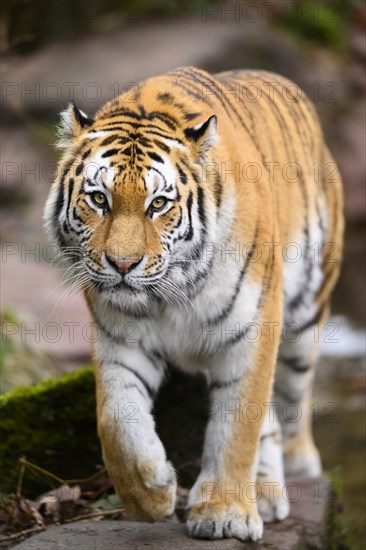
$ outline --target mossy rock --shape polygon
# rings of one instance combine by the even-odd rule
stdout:
[[[1,422],[0,427],[0,491],[6,493],[15,492],[18,474],[18,459],[24,455],[29,461],[47,470],[64,479],[84,478],[94,473],[98,465],[103,463],[96,425],[95,378],[93,368],[87,367],[60,378],[52,379],[30,387],[17,389],[0,397]],[[166,448],[168,456],[173,462],[178,471],[179,482],[183,485],[192,483],[199,470],[198,461],[201,455],[203,434],[207,416],[206,390],[204,381],[202,376],[189,377],[172,369],[168,374],[166,381],[161,390],[153,413],[157,424],[157,430]],[[36,495],[48,488],[44,480],[27,470],[23,484],[23,491],[26,496]]]
[[[85,368],[69,375],[46,381],[31,387],[21,388],[0,396],[1,421],[0,426],[0,449],[1,491],[6,493],[15,491],[18,469],[18,459],[24,455],[29,461],[65,479],[86,477],[95,471],[96,465],[102,464],[101,451],[96,431],[95,376],[92,368]],[[44,482],[27,471],[24,483],[25,490],[28,494],[48,488]]]

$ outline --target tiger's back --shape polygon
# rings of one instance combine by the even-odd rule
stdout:
[[[240,216],[255,219],[256,215],[253,196],[243,190],[245,185],[253,187],[253,194],[262,200],[262,209],[268,210],[263,217],[269,221],[273,208],[279,235],[275,244],[262,238],[261,256],[263,263],[271,245],[279,247],[283,260],[284,298],[284,313],[286,322],[296,324],[299,328],[319,320],[327,307],[329,297],[337,279],[343,247],[342,184],[337,166],[326,145],[314,106],[303,91],[294,83],[276,74],[264,71],[238,70],[211,75],[194,67],[185,67],[146,81],[135,96],[128,92],[102,110],[98,116],[104,118],[110,109],[126,108],[126,103],[140,101],[151,112],[163,111],[184,126],[185,121],[197,121],[215,113],[218,120],[219,145],[215,149],[214,166],[210,160],[201,169],[203,177],[215,171],[221,183],[214,182],[211,199],[215,202],[234,190],[238,203],[236,242],[247,244],[251,233],[249,220],[239,220]]]
[[[250,135],[258,150],[262,161],[258,175],[267,168],[266,176],[273,184],[273,200],[276,204],[276,217],[279,225],[280,245],[284,263],[285,320],[289,323],[297,323],[299,327],[318,321],[327,306],[329,296],[337,279],[343,246],[343,204],[341,179],[337,166],[326,145],[314,106],[303,91],[294,83],[274,73],[249,71],[233,71],[216,75],[223,89],[230,96],[234,90],[241,107],[240,114],[245,125],[245,133]]]

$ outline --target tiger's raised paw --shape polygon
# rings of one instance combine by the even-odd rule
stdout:
[[[137,519],[145,521],[152,521],[163,520],[170,517],[174,513],[177,483],[175,473],[171,464],[167,461],[156,464],[146,462],[140,463],[138,468],[135,468],[134,476],[130,476],[128,486],[125,483],[123,489],[120,493],[126,509],[126,517],[129,519]]]
[[[248,540],[256,541],[263,535],[263,523],[257,511],[255,506],[236,502],[228,503],[229,504],[212,502],[203,503],[194,505],[190,511],[188,518],[187,525],[188,534],[193,538],[208,539],[237,538],[243,541]]]

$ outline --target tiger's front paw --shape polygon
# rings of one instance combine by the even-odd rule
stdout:
[[[124,483],[123,489],[119,491],[126,509],[126,516],[130,519],[137,519],[147,521],[153,521],[162,520],[172,515],[174,511],[177,485],[175,472],[171,464],[167,461],[157,464],[145,461],[140,461],[135,466],[133,474]]]
[[[193,506],[188,516],[187,527],[189,535],[194,538],[208,539],[237,538],[241,540],[257,540],[262,536],[263,530],[263,523],[258,513],[255,505],[251,504],[236,502],[224,503],[220,502],[210,501],[211,502],[197,504]]]

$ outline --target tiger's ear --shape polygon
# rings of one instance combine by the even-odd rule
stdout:
[[[196,150],[199,157],[204,157],[208,150],[213,146],[217,139],[217,118],[214,114],[204,122],[199,124],[192,128],[188,128],[184,130],[185,135],[189,141],[191,141],[193,145]]]
[[[71,102],[66,110],[60,113],[60,123],[57,130],[58,140],[56,147],[62,149],[67,147],[72,138],[76,137],[80,134],[81,130],[87,126],[89,126],[93,123],[93,119],[89,118],[84,112],[78,109],[74,102]]]

